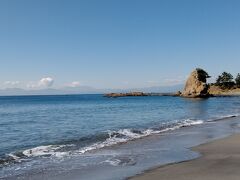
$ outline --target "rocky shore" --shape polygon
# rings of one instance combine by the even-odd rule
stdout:
[[[112,98],[118,97],[133,96],[148,96],[149,94],[148,93],[138,92],[130,92],[128,93],[112,93],[106,94],[103,96],[108,97],[114,97]]]
[[[178,96],[178,94],[174,93],[152,93],[136,92],[131,92],[127,93],[109,93],[104,95],[105,97],[114,98],[120,97],[135,96]]]

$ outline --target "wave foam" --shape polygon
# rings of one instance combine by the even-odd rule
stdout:
[[[50,155],[58,156],[66,154],[64,153],[66,152],[61,152],[57,151],[64,147],[66,146],[64,145],[48,145],[46,146],[40,146],[33,148],[25,150],[21,153],[24,153],[22,154],[28,157],[45,156],[52,156]]]
[[[153,129],[140,130],[126,129],[121,129],[117,131],[107,131],[108,137],[104,139],[103,140],[76,150],[68,150],[70,149],[65,147],[68,147],[75,146],[74,144],[60,145],[52,145],[40,146],[25,150],[20,153],[9,153],[11,154],[7,155],[16,161],[20,162],[22,160],[20,159],[38,157],[44,156],[48,157],[49,156],[59,157],[59,158],[72,154],[83,154],[90,151],[107,147],[133,140],[145,137],[154,134],[165,133],[163,132],[172,131],[183,127],[187,127],[189,126],[202,124],[204,122],[201,120],[194,120],[188,119],[186,120],[176,122],[173,124],[157,130]]]
[[[129,166],[134,165],[136,164],[136,160],[132,157],[128,157],[124,156],[126,157],[120,157],[109,159],[104,161],[103,163],[107,163],[113,166]]]
[[[82,154],[86,152],[98,149],[115,145],[120,143],[124,143],[128,141],[145,137],[153,134],[157,134],[161,133],[178,129],[183,127],[187,127],[189,126],[202,124],[204,122],[201,120],[192,120],[188,119],[177,123],[174,126],[162,129],[163,130],[157,130],[149,129],[142,131],[138,131],[130,129],[123,129],[116,131],[108,131],[109,136],[106,140],[102,142],[98,142],[91,145],[83,148],[78,151],[78,153]]]
[[[17,152],[8,154],[4,159],[0,159],[0,164],[7,164],[11,162],[20,162],[29,158],[45,156],[47,157],[52,156],[59,158],[69,155],[76,155],[83,154],[90,151],[107,147],[122,143],[125,143],[129,141],[141,138],[155,134],[158,134],[170,131],[173,131],[181,128],[186,127],[203,124],[205,122],[212,122],[226,119],[240,116],[240,114],[232,114],[218,117],[208,120],[203,121],[203,120],[186,119],[168,123],[162,125],[159,129],[153,128],[142,130],[126,129],[122,129],[115,131],[108,131],[101,135],[101,140],[97,142],[84,147],[79,148],[77,144],[71,142],[71,144],[59,145],[52,145],[40,146],[25,150],[21,152]],[[86,138],[91,141],[94,140],[99,139],[98,135],[96,135],[90,138]],[[116,161],[111,163],[116,164],[120,162]],[[84,137],[83,140],[84,142]]]

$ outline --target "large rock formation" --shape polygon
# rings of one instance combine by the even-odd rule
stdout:
[[[201,97],[209,97],[209,92],[208,94],[209,85],[205,82],[207,82],[207,78],[209,78],[210,77],[207,72],[202,69],[198,68],[192,72],[187,80],[186,84],[185,85],[184,91],[182,92],[181,96],[186,97],[196,98]]]

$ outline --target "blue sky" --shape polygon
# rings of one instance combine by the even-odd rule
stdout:
[[[214,77],[223,71],[228,71],[235,75],[240,71],[240,1],[236,0],[106,0],[41,0],[37,1],[29,0],[0,0],[0,88],[10,87],[33,88],[75,86],[83,85],[99,88],[121,88],[146,87],[162,85],[171,85],[182,83],[193,68],[200,67],[205,69]]]

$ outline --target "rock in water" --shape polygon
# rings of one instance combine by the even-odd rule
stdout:
[[[140,92],[130,92],[128,93],[112,93],[106,94],[103,96],[108,97],[113,97],[114,98],[118,97],[133,96],[149,96],[152,94]]]
[[[187,80],[183,93],[182,92],[181,96],[186,97],[196,98],[201,97],[209,97],[209,92],[208,94],[209,85],[205,82],[207,82],[207,78],[209,78],[210,77],[207,72],[202,69],[198,68],[192,72]]]

